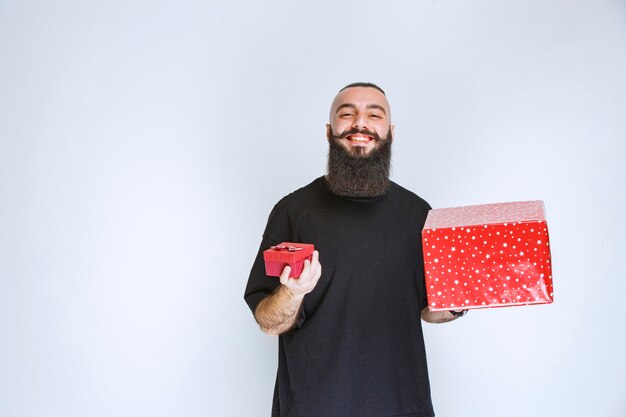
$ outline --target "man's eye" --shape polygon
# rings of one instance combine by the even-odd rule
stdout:
[[[350,117],[354,114],[350,113],[344,113],[340,114],[340,117]]]
[[[379,119],[383,118],[381,116],[376,114],[373,114],[369,116],[372,118]]]

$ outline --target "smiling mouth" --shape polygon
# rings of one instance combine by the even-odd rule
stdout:
[[[366,144],[373,140],[373,137],[367,135],[357,134],[352,134],[354,135],[350,135],[346,136],[346,139],[355,144]]]

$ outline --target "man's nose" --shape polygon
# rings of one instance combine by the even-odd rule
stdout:
[[[358,114],[355,118],[352,125],[353,128],[361,129],[365,129],[368,127],[366,115],[362,115]]]

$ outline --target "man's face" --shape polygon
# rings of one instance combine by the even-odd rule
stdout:
[[[332,103],[327,131],[327,136],[330,141],[333,137],[350,155],[358,155],[367,156],[380,145],[381,140],[392,139],[394,127],[391,122],[390,106],[384,94],[374,88],[368,87],[351,87],[340,92]]]

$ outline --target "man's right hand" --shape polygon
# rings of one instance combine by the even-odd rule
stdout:
[[[294,298],[302,300],[303,296],[312,291],[315,287],[321,275],[322,269],[321,265],[319,262],[319,255],[318,251],[314,251],[311,260],[305,260],[302,272],[299,278],[288,278],[291,271],[290,265],[285,267],[280,277],[280,281],[292,294]]]
[[[314,250],[311,261],[305,260],[303,269],[301,275],[297,278],[288,278],[291,271],[289,266],[285,267],[280,277],[281,284],[274,293],[261,301],[257,307],[255,312],[255,316],[263,331],[272,335],[278,335],[287,331],[292,328],[297,318],[304,296],[315,288],[320,278],[322,272],[322,268],[319,262],[319,253]]]

